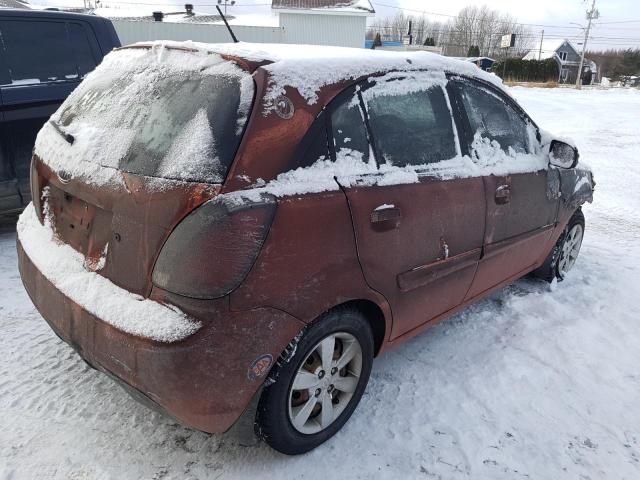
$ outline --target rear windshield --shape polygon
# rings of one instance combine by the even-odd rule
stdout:
[[[161,47],[126,49],[112,53],[72,94],[52,118],[59,130],[74,137],[74,150],[80,146],[81,161],[86,161],[140,175],[196,182],[219,183],[223,181],[237,151],[253,100],[254,84],[250,75],[235,64],[222,59],[219,55],[183,51]]]

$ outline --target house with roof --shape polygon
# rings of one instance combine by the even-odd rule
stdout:
[[[579,67],[581,54],[577,48],[567,39],[547,39],[540,42],[522,58],[525,60],[544,60],[553,58],[558,65],[558,70],[559,74],[558,81],[561,83],[575,83]],[[583,84],[587,85],[591,84],[597,80],[597,66],[594,62],[585,58],[582,74]]]

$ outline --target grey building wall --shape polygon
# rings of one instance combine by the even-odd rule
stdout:
[[[366,16],[346,15],[329,15],[280,12],[280,26],[284,28],[284,43],[341,46],[359,48],[364,48],[366,28]]]
[[[194,24],[184,23],[133,21],[112,19],[113,24],[120,39],[122,45],[143,41],[162,40],[184,41],[189,40],[208,43],[223,43],[232,41],[228,31],[224,25],[210,24]],[[284,29],[280,27],[232,26],[234,32],[239,41],[261,43],[284,43]]]

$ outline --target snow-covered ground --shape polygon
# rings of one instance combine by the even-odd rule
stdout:
[[[57,338],[34,309],[20,283],[16,266],[15,233],[0,234],[0,479],[26,479],[297,478],[552,479],[640,479],[640,293],[640,91],[586,91],[515,88],[512,92],[540,125],[556,134],[573,138],[581,149],[582,159],[593,167],[597,183],[595,203],[584,208],[588,227],[581,255],[568,280],[553,287],[526,278],[468,309],[376,361],[368,389],[354,416],[334,439],[309,454],[294,458],[281,456],[262,444],[243,446],[235,433],[211,436],[188,429],[141,406],[105,376],[89,369],[71,349]]]

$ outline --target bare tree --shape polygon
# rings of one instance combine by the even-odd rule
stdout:
[[[522,56],[529,50],[533,37],[530,29],[517,23],[516,19],[508,14],[503,14],[486,6],[479,7],[469,6],[462,9],[456,17],[447,22],[432,21],[427,16],[407,16],[401,11],[394,17],[388,17],[375,20],[368,28],[367,38],[375,38],[375,33],[380,33],[383,39],[398,41],[408,33],[409,21],[412,20],[412,27],[413,39],[415,44],[423,44],[427,38],[433,38],[437,46],[443,47],[445,55],[458,56],[465,56],[471,46],[479,46],[480,56],[502,57],[504,52],[500,50],[500,41],[503,34],[516,34],[516,45],[508,52],[513,56]]]

